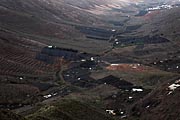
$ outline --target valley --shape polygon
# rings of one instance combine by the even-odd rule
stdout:
[[[179,114],[174,111],[179,110],[179,104],[178,97],[180,73],[180,46],[179,42],[180,36],[180,27],[179,22],[180,18],[179,9],[180,2],[176,1],[162,0],[158,2],[147,0],[142,1],[138,0],[134,1],[130,0],[69,0],[18,0],[2,0],[0,4],[0,108],[0,119],[5,120],[43,120],[141,120],[173,120],[179,118]]]

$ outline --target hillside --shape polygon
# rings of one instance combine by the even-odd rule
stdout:
[[[172,80],[166,83],[165,83],[143,99],[134,105],[131,110],[131,115],[137,117],[138,119],[145,120],[150,120],[154,119],[159,120],[161,119],[170,120],[179,118],[179,101],[177,100],[179,97],[179,79],[174,79],[176,80]]]

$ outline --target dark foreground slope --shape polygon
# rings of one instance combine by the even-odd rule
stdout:
[[[30,120],[45,120],[43,119],[52,120],[86,120],[114,120],[109,116],[105,114],[100,110],[88,104],[79,102],[78,101],[70,100],[63,100],[65,101],[60,101],[57,103],[52,104],[45,106],[41,108],[35,113],[26,117]]]
[[[62,100],[57,103],[46,105],[40,108],[39,106],[36,111],[36,112],[27,116],[23,118],[22,116],[18,115],[15,114],[9,111],[1,110],[0,113],[1,120],[86,120],[84,119],[89,120],[113,120],[112,118],[103,112],[101,110],[91,106],[91,105],[72,100]]]
[[[27,120],[21,116],[16,114],[9,111],[4,110],[0,110],[0,116],[1,120]]]
[[[130,119],[138,118],[136,119],[145,120],[153,120],[151,119],[158,120],[162,120],[160,119],[167,120],[178,120],[180,116],[179,115],[179,111],[180,107],[179,105],[180,103],[178,99],[179,99],[179,88],[176,86],[179,86],[179,80],[178,78],[174,80],[172,80],[163,84],[159,88],[155,89],[152,93],[148,95],[143,99],[135,104],[132,108],[130,112],[133,117]]]

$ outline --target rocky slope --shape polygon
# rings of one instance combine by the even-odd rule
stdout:
[[[178,119],[179,117],[179,101],[177,100],[179,97],[179,79],[177,78],[175,79],[170,81],[163,84],[163,85],[156,89],[150,94],[145,97],[134,105],[131,110],[131,115],[138,118],[138,119],[145,120],[151,120],[153,119],[158,120],[162,119],[167,120]]]

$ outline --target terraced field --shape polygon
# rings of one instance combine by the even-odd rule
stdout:
[[[51,66],[45,63],[39,61],[35,59],[35,53],[31,52],[25,52],[21,54],[17,51],[15,50],[11,51],[6,51],[6,55],[2,55],[0,59],[1,67],[0,65],[1,70],[1,74],[8,75],[41,75],[45,73],[49,73],[53,72],[53,66]]]

